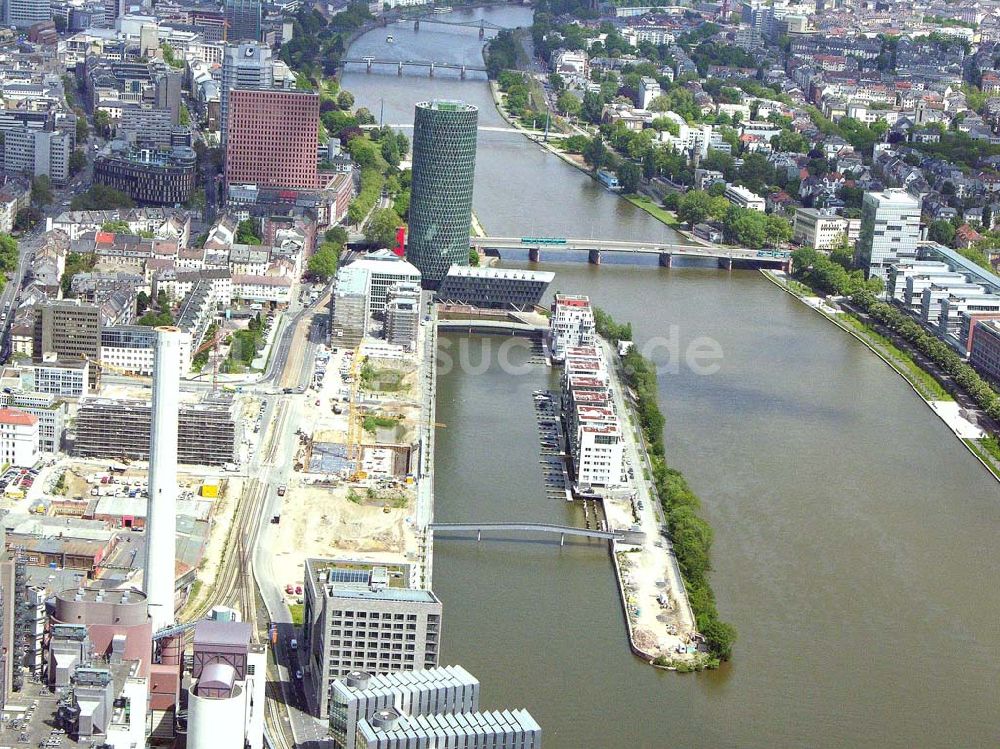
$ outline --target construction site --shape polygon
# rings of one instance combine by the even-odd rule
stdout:
[[[322,350],[317,356],[313,377],[298,424],[293,476],[290,480],[277,531],[278,550],[273,566],[280,581],[301,581],[305,557],[342,552],[372,560],[415,560],[420,544],[414,520],[422,411],[419,398],[420,356],[374,341],[351,349]]]

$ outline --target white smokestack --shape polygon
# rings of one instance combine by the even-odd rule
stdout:
[[[175,327],[158,327],[154,355],[154,363],[147,516],[145,533],[147,545],[144,573],[144,583],[154,632],[174,623],[175,564],[179,385],[182,338],[180,330]]]

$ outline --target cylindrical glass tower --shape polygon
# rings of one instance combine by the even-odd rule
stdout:
[[[412,180],[407,249],[407,259],[421,271],[423,284],[435,289],[452,264],[468,265],[472,202],[477,138],[478,109],[474,106],[455,101],[436,100],[416,103],[412,147]]]

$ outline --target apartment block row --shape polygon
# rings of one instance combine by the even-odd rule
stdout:
[[[588,296],[557,295],[552,306],[549,341],[552,359],[563,363],[561,386],[561,402],[562,418],[571,460],[572,477],[578,491],[589,492],[596,488],[610,488],[626,483],[624,455],[624,436],[614,402],[608,366],[597,340],[596,324]]]

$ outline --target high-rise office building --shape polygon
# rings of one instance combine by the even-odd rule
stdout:
[[[52,19],[52,13],[50,0],[3,0],[3,22],[5,26],[14,26],[20,29],[29,27],[41,21],[47,21]]]
[[[225,143],[228,121],[230,93],[235,89],[270,89],[273,84],[273,66],[270,48],[265,45],[250,42],[227,46],[224,53],[222,72],[222,84],[220,94],[220,132],[223,143]]]
[[[867,268],[869,277],[876,276],[886,281],[889,267],[900,258],[915,258],[920,235],[921,200],[904,189],[891,189],[881,192],[864,193],[861,226],[856,255],[856,262],[859,267]]]
[[[405,563],[376,563],[367,561],[310,558],[305,561],[303,651],[300,657],[306,679],[305,687],[313,696],[310,702],[324,718],[328,716],[332,681],[356,670],[383,673],[437,667],[441,632],[442,604],[431,590],[418,587],[415,566]]]
[[[102,321],[100,307],[94,304],[84,304],[74,300],[57,300],[35,306],[33,357],[34,362],[42,362],[46,353],[52,353],[75,362],[84,359],[92,363],[89,369],[89,387],[95,391],[98,383]]]
[[[228,92],[228,130],[226,136],[226,151],[225,170],[227,184],[254,184],[260,187],[273,187],[314,189],[320,186],[316,157],[319,115],[319,97],[315,93],[296,91],[238,89]]]
[[[227,31],[227,40],[233,42],[243,40],[259,41],[261,36],[261,0],[225,0]]]
[[[416,104],[413,141],[413,164],[407,257],[421,272],[425,287],[436,288],[453,264],[468,265],[472,202],[477,140],[478,108],[456,101],[433,100]]]

